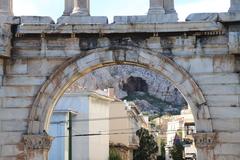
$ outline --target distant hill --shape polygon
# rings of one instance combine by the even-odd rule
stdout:
[[[167,80],[163,77],[156,73],[142,68],[126,65],[118,65],[116,66],[106,67],[97,70],[86,75],[80,79],[67,90],[67,92],[71,92],[83,90],[94,90],[99,89],[114,88],[116,96],[120,99],[125,99],[133,101],[138,105],[142,111],[150,113],[151,115],[155,114],[159,114],[161,115],[167,113],[175,114],[180,112],[181,107],[185,105],[186,103],[184,99],[177,89]]]

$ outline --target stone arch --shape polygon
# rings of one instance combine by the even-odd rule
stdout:
[[[28,134],[42,134],[48,127],[49,121],[54,107],[58,100],[67,88],[76,80],[88,73],[99,68],[119,64],[132,65],[141,67],[152,70],[168,79],[181,93],[191,108],[195,119],[197,131],[200,132],[212,132],[212,124],[209,111],[206,100],[201,90],[195,81],[192,79],[190,74],[168,57],[158,54],[155,52],[145,49],[130,47],[116,47],[114,48],[104,48],[91,50],[86,52],[85,56],[80,55],[70,59],[60,66],[49,78],[43,85],[35,98],[29,117]]]

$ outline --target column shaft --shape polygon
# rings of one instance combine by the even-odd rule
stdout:
[[[90,15],[89,10],[89,0],[74,0],[74,8],[72,14],[73,15],[84,16],[88,16]]]
[[[229,13],[230,12],[240,12],[240,0],[231,0],[230,5]]]
[[[163,0],[150,0],[150,7],[148,13],[149,14],[164,14],[165,12],[163,6],[164,5]]]
[[[65,9],[63,15],[64,16],[68,16],[72,13],[73,9],[74,4],[73,6],[73,0],[65,0]]]
[[[164,0],[163,4],[164,2],[164,7],[166,14],[175,13],[176,13],[176,11],[174,5],[174,0]]]
[[[11,0],[0,0],[0,15],[11,16],[13,16],[13,1]]]

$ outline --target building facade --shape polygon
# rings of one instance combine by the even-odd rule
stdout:
[[[170,152],[170,151],[173,147],[175,143],[180,143],[183,145],[184,149],[183,154],[183,158],[193,160],[197,159],[196,158],[197,152],[193,136],[196,132],[196,129],[194,120],[191,109],[189,108],[181,110],[181,114],[176,116],[172,116],[173,119],[170,121],[168,123],[166,135],[167,138],[165,150],[166,154],[166,160],[172,160],[172,158]]]
[[[49,158],[52,160],[68,160],[69,154],[72,154],[72,158],[75,160],[107,160],[109,156],[109,146],[116,149],[124,159],[133,160],[133,150],[137,148],[139,144],[138,138],[136,135],[136,131],[142,127],[147,128],[147,123],[136,105],[131,102],[123,102],[114,98],[115,97],[108,94],[109,92],[100,91],[94,92],[87,92],[83,91],[78,93],[65,93],[58,103],[51,119],[50,127],[48,133],[55,138],[53,141],[52,148],[50,149]],[[72,151],[69,151],[69,112],[72,113]]]
[[[53,147],[50,151],[50,156],[51,160],[61,160],[64,156],[64,160],[68,159],[67,153],[68,143],[65,142],[68,141],[68,136],[67,125],[69,121],[67,117],[68,117],[66,110],[76,111],[76,114],[72,118],[72,158],[75,160],[107,160],[109,156],[109,110],[112,103],[115,99],[108,97],[109,96],[99,94],[95,92],[83,92],[77,93],[65,93],[63,97],[59,101],[54,112],[52,117],[49,134],[54,137],[58,137],[53,140]],[[56,152],[61,150],[57,148],[60,147],[62,152]],[[58,158],[61,157],[61,159]]]
[[[52,116],[48,132],[48,134],[54,136],[54,139],[52,143],[52,146],[49,152],[49,160],[69,160],[69,155],[71,151],[69,149],[69,114],[76,115],[77,113],[70,110],[56,110],[55,112],[54,110],[53,116]]]
[[[139,144],[139,139],[136,134],[136,131],[140,129],[141,127],[146,128],[147,128],[148,124],[145,120],[142,114],[138,108],[134,103],[124,101],[126,102],[115,102],[115,104],[110,107],[110,117],[123,117],[119,119],[111,119],[110,122],[110,132],[121,133],[119,134],[114,134],[110,135],[110,141],[111,147],[116,149],[120,154],[124,160],[132,160],[133,158],[133,150],[138,148]]]

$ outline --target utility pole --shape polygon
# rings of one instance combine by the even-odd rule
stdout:
[[[69,112],[69,128],[68,126],[69,133],[69,137],[68,135],[69,139],[68,141],[69,147],[69,152],[68,153],[69,157],[68,155],[68,160],[72,160],[72,112]]]

